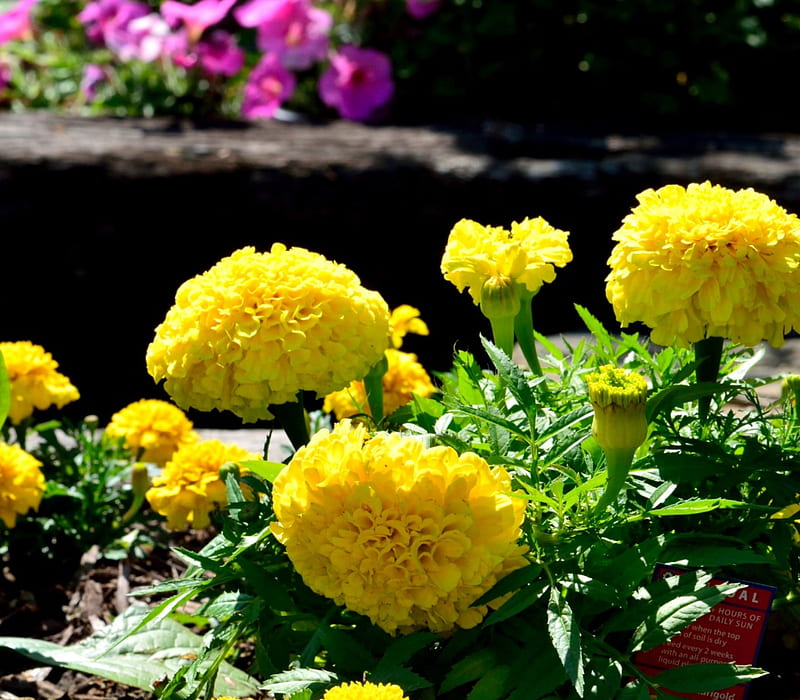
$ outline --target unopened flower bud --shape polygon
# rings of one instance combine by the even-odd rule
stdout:
[[[520,298],[517,286],[510,278],[499,276],[494,276],[487,279],[482,286],[480,296],[480,307],[483,314],[490,320],[510,318],[514,318],[520,310]]]

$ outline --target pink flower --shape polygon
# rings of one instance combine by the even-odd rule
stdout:
[[[212,75],[222,75],[230,77],[238,73],[244,64],[245,53],[236,43],[234,36],[225,30],[215,30],[208,38],[200,41],[197,46],[200,64],[205,71]]]
[[[371,49],[364,49],[349,45],[343,47],[331,56],[330,65],[320,78],[318,85],[319,95],[325,104],[336,109],[343,118],[356,121],[364,121],[378,108],[386,104],[393,95],[394,87],[391,75],[391,64],[388,56],[381,52]]]
[[[116,43],[124,42],[124,38],[117,39],[117,35],[124,35],[127,29],[127,25],[134,19],[145,16],[150,12],[149,7],[144,3],[131,0],[95,0],[85,6],[83,10],[77,15],[77,19],[85,26],[86,35],[91,42],[98,45],[112,45]]]
[[[409,15],[415,19],[421,20],[426,18],[436,12],[442,6],[442,0],[406,0],[406,9]]]
[[[286,69],[275,55],[267,53],[251,71],[244,89],[244,95],[242,107],[242,113],[245,118],[252,119],[268,119],[272,117],[285,100],[289,99],[295,90],[296,82],[294,75]]]
[[[107,80],[107,76],[104,68],[98,64],[93,64],[89,63],[84,68],[80,88],[81,92],[85,97],[88,102],[92,102],[96,96],[96,89],[97,85]]]
[[[31,21],[31,15],[33,7],[38,0],[20,0],[9,10],[0,15],[0,45],[16,40],[28,40],[32,38],[33,32]]]
[[[165,45],[172,34],[169,24],[158,14],[152,13],[142,17],[138,17],[130,21],[123,31],[115,32],[113,36],[107,38],[107,44],[124,62],[135,59],[145,62],[153,62],[166,54]]]
[[[257,47],[265,53],[274,53],[280,57],[284,65],[289,69],[302,70],[325,58],[328,48],[328,38],[333,22],[332,16],[326,11],[312,6],[310,0],[252,0],[234,11],[235,18],[243,27],[257,27]]]
[[[205,29],[220,22],[227,14],[237,0],[201,0],[193,5],[185,4],[176,0],[165,0],[161,6],[161,13],[167,21],[174,25],[181,21],[188,30],[190,43],[193,44],[197,42]]]

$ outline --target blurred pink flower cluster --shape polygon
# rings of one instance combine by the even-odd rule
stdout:
[[[293,95],[297,85],[296,73],[318,66],[320,70],[317,91],[322,103],[337,111],[343,119],[365,121],[390,101],[394,92],[391,60],[384,52],[350,43],[336,44],[330,40],[335,21],[332,14],[312,0],[199,0],[192,4],[174,0],[163,0],[157,12],[142,0],[89,0],[77,16],[91,45],[108,48],[119,61],[166,62],[185,69],[195,69],[212,80],[245,76],[240,114],[247,119],[270,119]],[[33,33],[31,14],[38,0],[19,0],[11,9],[0,15],[0,46],[10,41],[30,39]],[[94,99],[98,87],[108,76],[103,66],[92,63],[85,66],[81,89],[86,100]],[[443,0],[402,0],[409,15],[416,19],[424,19],[437,10]],[[249,61],[239,35],[242,29],[255,32],[256,59]],[[9,78],[0,65],[0,90]]]

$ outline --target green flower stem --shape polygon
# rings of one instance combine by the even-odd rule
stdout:
[[[383,419],[383,412],[384,408],[383,399],[383,378],[388,369],[388,359],[384,353],[381,360],[376,363],[368,372],[363,381],[369,408],[374,422],[377,426]]]
[[[514,339],[514,317],[504,317],[500,318],[490,318],[492,328],[494,344],[510,357],[513,357]]]
[[[270,405],[269,410],[277,419],[285,431],[287,436],[295,450],[307,444],[310,440],[308,420],[302,401],[302,392],[300,392],[296,401],[279,404]]]
[[[534,295],[529,293],[523,293],[521,297],[520,309],[514,320],[514,330],[516,335],[516,339],[525,358],[531,370],[536,376],[543,377],[543,372],[539,361],[535,343],[534,328],[532,318],[532,299]]]
[[[717,382],[721,363],[723,339],[718,337],[710,337],[694,343],[695,360],[697,364],[695,373],[697,383],[708,382]],[[698,413],[701,420],[705,421],[709,415],[711,397],[708,395],[698,398]]]
[[[621,449],[604,448],[608,476],[604,492],[595,506],[595,512],[602,512],[615,502],[624,484],[633,461],[635,449],[619,448]]]

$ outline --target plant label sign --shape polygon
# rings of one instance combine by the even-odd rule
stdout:
[[[738,665],[754,665],[759,652],[776,589],[770,586],[733,579],[713,578],[708,585],[717,585],[723,583],[741,583],[746,585],[718,604],[708,613],[691,624],[669,641],[657,647],[636,653],[634,662],[642,672],[651,675],[667,669],[699,663],[734,663]],[[696,694],[669,693],[676,696],[704,700],[744,700],[749,684],[741,684],[728,689]],[[654,575],[656,579],[683,574],[686,570],[680,567],[658,564]]]

